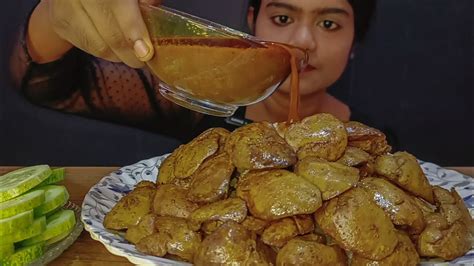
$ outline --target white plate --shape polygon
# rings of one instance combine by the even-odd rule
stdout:
[[[135,246],[127,242],[121,234],[107,230],[103,227],[103,221],[105,214],[109,212],[114,205],[125,195],[132,190],[137,183],[143,180],[155,181],[158,172],[158,168],[167,155],[161,156],[141,161],[132,165],[126,166],[106,176],[98,183],[91,188],[85,197],[82,207],[81,221],[82,219],[85,229],[90,232],[92,238],[101,242],[113,254],[127,258],[131,262],[135,264],[174,265],[191,265],[184,263],[158,257],[146,255],[136,250]],[[469,209],[471,216],[474,216],[474,197],[472,192],[474,189],[474,180],[470,177],[461,174],[455,171],[442,168],[434,164],[425,162],[420,162],[422,168],[432,185],[438,185],[448,189],[454,186],[464,200]],[[473,265],[474,257],[474,249],[471,249],[466,255],[450,262],[450,264],[467,265]],[[444,264],[431,261],[422,263],[423,265]]]

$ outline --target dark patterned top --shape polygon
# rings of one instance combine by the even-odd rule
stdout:
[[[165,99],[158,91],[159,80],[146,69],[133,69],[121,63],[113,63],[90,55],[76,48],[71,49],[59,60],[45,64],[38,64],[32,61],[26,45],[26,30],[23,30],[14,49],[12,61],[12,73],[17,86],[28,100],[36,104],[64,112],[81,115],[91,118],[124,124],[172,136],[186,141],[208,128],[219,126],[233,130],[239,124],[231,123],[225,123],[226,119],[203,115],[179,106]],[[237,113],[242,114],[242,110]]]
[[[186,142],[208,128],[213,127],[222,127],[232,130],[252,121],[245,119],[245,108],[239,108],[235,115],[226,119],[200,114],[179,106],[165,99],[158,91],[159,80],[146,69],[133,69],[121,63],[113,63],[90,55],[76,48],[71,49],[59,60],[45,64],[38,64],[32,61],[26,46],[26,26],[19,35],[17,44],[14,49],[11,67],[13,77],[22,94],[30,101],[36,104],[61,111],[96,119],[109,121],[132,126],[170,136]],[[366,117],[352,108],[351,120],[367,123]]]

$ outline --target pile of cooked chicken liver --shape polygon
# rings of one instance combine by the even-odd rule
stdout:
[[[425,258],[455,259],[470,250],[473,233],[473,221],[463,201],[454,189],[450,191],[437,186],[431,186],[414,156],[406,152],[392,153],[385,136],[381,131],[353,121],[345,123],[328,114],[318,114],[294,123],[252,123],[230,132],[221,128],[209,129],[188,143],[179,147],[161,163],[156,183],[145,181],[138,183],[134,190],[121,199],[105,217],[104,226],[113,230],[126,230],[125,238],[146,254],[203,265],[416,265]]]

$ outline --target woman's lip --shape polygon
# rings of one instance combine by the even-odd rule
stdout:
[[[315,67],[309,64],[307,65],[305,65],[307,66],[300,71],[302,72],[308,72],[316,69]]]

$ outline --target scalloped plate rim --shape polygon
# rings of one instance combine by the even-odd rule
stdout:
[[[138,252],[132,244],[126,244],[122,247],[111,244],[111,240],[108,235],[119,235],[104,229],[97,228],[89,224],[91,218],[85,213],[89,201],[93,201],[91,193],[92,191],[114,179],[119,174],[126,172],[130,172],[135,183],[131,186],[139,182],[133,177],[134,173],[131,169],[135,166],[141,166],[142,168],[155,168],[149,174],[145,171],[145,175],[153,176],[153,171],[157,169],[162,162],[170,153],[159,156],[150,158],[127,166],[124,166],[115,171],[110,173],[102,178],[98,183],[91,187],[85,197],[82,205],[81,220],[84,225],[84,229],[89,232],[93,239],[102,243],[111,254],[127,258],[131,263],[143,265],[165,265],[182,266],[191,264],[159,257],[147,255]],[[470,187],[474,185],[474,179],[453,170],[443,168],[433,163],[420,161],[420,165],[423,170],[432,184],[433,178],[432,174],[436,176],[439,180],[444,180],[438,184],[450,183],[455,181],[446,180],[454,177],[464,179]],[[471,250],[463,256],[453,261],[446,262],[428,261],[422,261],[419,265],[474,265],[474,250],[472,247]],[[474,206],[468,206],[472,218],[474,215]],[[154,178],[145,178],[141,180],[150,180],[155,181]],[[142,172],[135,172],[138,175],[144,174],[142,169]],[[146,165],[153,161],[152,165]],[[455,187],[459,193],[459,187]],[[474,197],[471,193],[473,203]],[[126,248],[132,248],[127,251]],[[465,201],[465,197],[461,195],[463,198]]]

